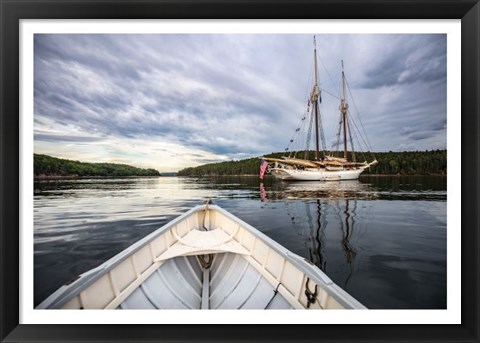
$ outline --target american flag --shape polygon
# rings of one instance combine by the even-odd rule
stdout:
[[[263,177],[268,167],[268,164],[263,158],[260,163],[260,168],[259,175],[260,179],[263,179]]]

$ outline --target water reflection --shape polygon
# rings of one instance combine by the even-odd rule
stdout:
[[[350,214],[349,209],[349,200],[345,198],[345,210],[343,210],[344,218],[339,218],[339,221],[341,224],[340,228],[342,232],[342,248],[345,254],[347,264],[349,268],[349,272],[347,275],[344,286],[346,288],[347,284],[351,277],[353,273],[353,264],[356,252],[351,243],[350,244],[350,240],[353,235],[355,221],[356,207],[357,201],[353,200],[354,208]]]
[[[312,219],[311,209],[309,205],[306,203],[307,214],[308,222],[310,228],[311,236],[311,246],[309,249],[310,261],[319,267],[321,270],[326,271],[326,260],[324,254],[324,246],[325,230],[327,226],[326,215],[322,216],[322,205],[320,200],[316,200],[315,204],[316,212],[316,218],[315,223]]]
[[[314,183],[310,182],[278,183],[269,190],[261,182],[259,188],[261,202],[272,200],[282,200],[284,204],[292,225],[298,232],[308,251],[309,260],[327,273],[327,258],[325,250],[329,248],[328,244],[339,244],[344,255],[344,282],[342,286],[346,287],[354,272],[354,266],[356,251],[351,241],[354,233],[358,200],[369,200],[378,198],[378,193],[368,184],[356,180],[354,181],[324,182]],[[330,239],[327,245],[326,237],[329,230],[337,230],[341,235],[334,243]],[[303,212],[298,204],[304,204]],[[299,203],[291,200],[298,200],[303,200]],[[334,215],[333,221],[328,219]],[[337,250],[334,246],[332,250]]]
[[[268,194],[269,199],[275,200],[284,199],[329,199],[333,200],[338,199],[373,199],[378,198],[378,193],[370,184],[361,182],[357,180],[353,180],[351,181],[339,181],[317,182],[278,182],[272,185],[270,192],[266,192],[265,188],[262,183],[260,192]]]
[[[264,185],[263,182],[260,182],[259,188],[260,192],[260,198],[262,202],[267,200],[267,193]]]
[[[371,176],[365,177],[361,180],[317,182],[307,181],[304,182],[300,181],[290,182],[269,180],[268,178],[258,186],[258,184],[252,184],[252,188],[257,188],[259,196],[264,202],[266,199],[275,200],[288,199],[292,200],[301,199],[358,199],[373,200],[377,199],[388,200],[418,200],[445,201],[447,196],[446,187],[446,177],[440,177],[407,176],[401,177],[378,177]]]
[[[77,275],[98,265],[162,225],[209,197],[216,203],[261,231],[291,251],[311,261],[327,273],[332,280],[370,308],[446,308],[446,177],[367,177],[359,181],[325,182],[279,182],[267,176],[261,184],[257,177],[180,178],[170,177],[162,178],[49,180],[36,181],[34,189],[34,296],[36,305],[57,288]]]

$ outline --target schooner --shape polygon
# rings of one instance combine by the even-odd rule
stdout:
[[[314,36],[314,83],[308,100],[307,113],[310,118],[307,132],[306,145],[305,150],[301,152],[297,151],[290,151],[288,156],[277,158],[262,157],[262,159],[268,162],[268,171],[274,176],[283,180],[321,181],[336,180],[353,180],[358,179],[360,174],[366,169],[376,164],[377,160],[374,157],[372,162],[362,161],[358,161],[355,153],[353,139],[354,129],[361,135],[357,126],[351,124],[352,120],[347,101],[347,84],[342,60],[341,64],[342,68],[342,91],[339,109],[340,114],[339,123],[337,130],[337,140],[336,144],[337,150],[340,145],[340,137],[343,136],[343,156],[335,156],[334,151],[327,152],[320,113],[321,91],[318,85],[318,74],[316,40]],[[315,159],[308,159],[308,148],[310,143],[312,127],[314,127],[315,141]],[[297,154],[304,152],[303,158],[297,157]],[[307,115],[302,117],[302,122],[307,121]],[[348,144],[349,140],[351,147],[349,158]],[[299,134],[301,128],[296,128],[296,134]],[[322,151],[320,148],[320,140],[322,144]],[[285,149],[286,153],[289,148]],[[293,139],[289,141],[292,143]]]

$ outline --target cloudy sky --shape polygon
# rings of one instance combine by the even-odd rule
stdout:
[[[243,34],[187,35],[164,34],[146,35],[97,34],[93,35],[36,34],[34,40],[34,152],[89,162],[114,162],[154,168],[162,172],[213,162],[251,157],[285,149],[304,115],[313,75],[313,35],[247,35]],[[344,61],[346,77],[353,99],[348,100],[359,131],[363,125],[373,151],[446,149],[446,36],[438,34],[426,35],[317,35],[320,84],[323,100],[321,109],[327,146],[335,141],[340,90],[341,60]]]

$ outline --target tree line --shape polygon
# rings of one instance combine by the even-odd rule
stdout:
[[[110,163],[89,163],[70,160],[57,158],[46,155],[38,154],[34,154],[34,174],[36,177],[45,176],[123,176],[160,176],[160,173],[156,170],[151,168],[147,169],[137,168],[129,165]]]
[[[365,157],[374,155],[378,162],[375,166],[365,170],[363,174],[388,175],[446,175],[447,171],[447,150],[433,150],[429,151],[416,151],[394,152],[364,153]],[[182,176],[208,176],[231,175],[256,175],[259,171],[259,158],[251,158],[242,160],[207,164],[196,167],[186,168],[179,171],[177,175]],[[306,153],[307,159],[314,159],[315,151],[299,151],[296,156],[299,158],[304,158]],[[281,158],[286,153],[276,152],[264,156],[268,157]],[[356,160],[360,162],[364,161],[363,154],[356,153]],[[353,156],[351,152],[349,154],[349,161],[353,160]]]

